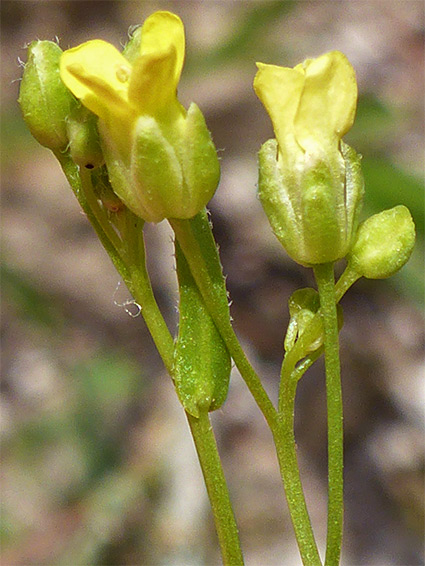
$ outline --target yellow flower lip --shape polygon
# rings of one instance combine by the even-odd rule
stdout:
[[[140,49],[140,53],[132,66],[114,46],[103,40],[92,40],[64,52],[60,62],[60,71],[62,80],[72,93],[90,110],[112,128],[126,120],[132,122],[139,114],[156,115],[166,110],[167,117],[180,115],[183,109],[178,102],[176,92],[183,65],[185,52],[185,40],[183,23],[177,15],[165,11],[161,11],[153,14],[146,19],[143,25]]]
[[[128,73],[131,74],[131,68],[126,60],[114,46],[102,40],[92,40],[64,52],[61,58],[60,65],[61,78],[65,84],[77,98],[79,98],[86,107],[101,118],[105,120],[110,113],[107,106],[126,113],[129,102],[128,97],[128,85],[119,80],[116,69],[128,68]]]
[[[292,258],[304,265],[312,265],[334,261],[343,258],[348,252],[357,223],[363,196],[363,183],[359,156],[343,142],[342,137],[353,125],[357,99],[357,86],[354,70],[345,56],[338,51],[332,51],[314,59],[308,59],[293,68],[288,68],[258,63],[258,70],[254,82],[255,91],[265,107],[272,121],[276,139],[269,140],[262,147],[259,154],[259,194],[261,202],[276,235]]]
[[[332,51],[314,59],[309,59],[293,68],[289,68],[257,63],[258,69],[254,82],[254,89],[269,114],[272,121],[281,154],[300,151],[316,153],[338,150],[338,144],[342,137],[351,127],[354,120],[357,101],[357,85],[354,70],[345,55],[338,51]]]

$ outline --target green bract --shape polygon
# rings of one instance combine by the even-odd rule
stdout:
[[[63,51],[56,43],[49,41],[33,41],[28,48],[28,57],[25,67],[20,87],[19,101],[25,122],[36,140],[41,144],[52,150],[64,150],[68,144],[68,138],[66,124],[66,118],[76,101],[61,80],[59,70],[59,62]]]
[[[310,265],[331,262],[344,257],[349,251],[357,225],[364,191],[359,155],[340,139],[351,127],[354,119],[357,97],[357,88],[354,71],[343,53],[334,51],[312,60],[307,60],[293,69],[261,64],[254,81],[255,90],[271,117],[276,138],[265,143],[259,152],[259,195],[274,232],[292,258],[303,265]]]
[[[349,258],[349,267],[360,275],[372,279],[382,279],[391,276],[404,266],[412,252],[415,240],[415,226],[409,210],[403,204],[390,209],[386,210],[372,216],[360,225]]]

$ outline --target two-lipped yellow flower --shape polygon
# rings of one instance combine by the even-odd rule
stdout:
[[[254,81],[254,88],[272,120],[276,140],[269,140],[262,148],[259,155],[260,165],[259,193],[262,203],[277,236],[291,256],[300,263],[309,265],[334,261],[347,255],[357,225],[358,215],[363,194],[363,186],[358,155],[340,139],[353,125],[357,100],[357,86],[354,70],[344,55],[336,50],[315,59],[309,59],[293,68],[288,68],[258,63],[258,71]]]
[[[202,209],[215,192],[219,177],[219,167],[215,148],[198,107],[192,103],[187,112],[177,99],[177,88],[182,70],[185,52],[184,27],[179,17],[169,12],[159,11],[147,18],[134,41],[139,42],[135,54],[127,58],[112,45],[102,40],[92,40],[63,53],[60,65],[61,78],[74,95],[90,110],[99,117],[99,130],[108,173],[115,192],[131,210],[146,220],[157,222],[165,218],[190,218]]]

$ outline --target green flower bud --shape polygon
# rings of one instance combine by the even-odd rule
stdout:
[[[406,264],[413,250],[415,239],[415,226],[409,210],[403,204],[387,210],[372,216],[360,225],[349,258],[349,266],[358,274],[371,279],[381,279],[386,278],[394,274]]]
[[[287,331],[284,342],[285,351],[290,351],[295,344],[297,338],[302,334],[316,314],[320,307],[320,301],[318,292],[311,288],[297,289],[291,296],[288,303],[290,318]],[[322,336],[310,346],[309,351],[313,351],[322,345],[323,341]]]
[[[66,120],[75,101],[73,96],[61,80],[59,72],[59,61],[63,51],[56,43],[49,41],[33,41],[28,48],[28,58],[25,67],[20,87],[19,101],[25,122],[36,140],[42,145],[54,150],[64,150],[68,144]]]
[[[285,351],[289,351],[294,347],[296,340],[305,332],[318,311],[320,307],[320,298],[318,292],[312,288],[303,288],[295,291],[291,296],[288,303],[290,318],[287,331],[284,342]],[[320,336],[309,345],[306,353],[313,352],[323,345],[323,327]],[[337,305],[338,328],[341,329],[343,324],[343,315],[341,306]]]
[[[94,169],[101,166],[104,162],[103,154],[101,149],[97,125],[97,117],[80,104],[78,104],[72,110],[66,121],[66,127],[69,140],[69,148],[71,157],[76,164],[87,169]]]

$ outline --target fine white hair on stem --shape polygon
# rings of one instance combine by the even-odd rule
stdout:
[[[117,301],[115,297],[122,282],[118,281],[113,297],[113,301],[114,305],[124,309],[127,314],[133,318],[138,317],[141,313],[142,309],[141,305],[136,302],[135,299],[127,299],[122,302]],[[136,307],[136,312],[133,312],[129,307],[132,306]]]

